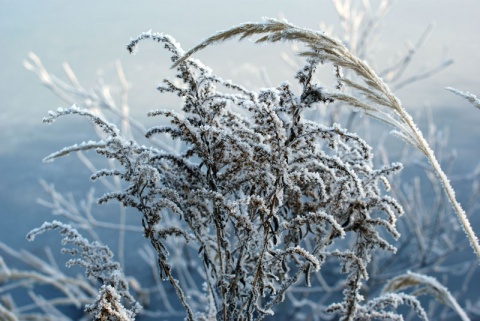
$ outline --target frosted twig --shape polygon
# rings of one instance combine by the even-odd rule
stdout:
[[[462,321],[470,321],[470,319],[458,303],[453,295],[449,292],[447,288],[437,281],[435,278],[417,273],[409,272],[406,274],[398,276],[388,281],[383,290],[384,293],[393,292],[399,292],[407,288],[416,287],[420,287],[412,293],[417,296],[424,294],[429,294],[435,297],[436,300],[451,307],[458,315]]]
[[[446,89],[452,92],[457,95],[462,97],[467,100],[475,107],[480,109],[480,99],[478,98],[474,95],[468,92],[464,92],[451,87],[447,87]]]

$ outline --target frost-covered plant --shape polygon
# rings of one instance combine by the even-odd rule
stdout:
[[[430,295],[440,302],[451,307],[458,315],[462,321],[470,320],[465,312],[458,303],[454,296],[440,283],[434,278],[420,274],[411,272],[406,274],[397,276],[388,281],[383,290],[384,293],[400,292],[408,288],[416,288],[414,292],[413,292],[415,296],[426,295]]]
[[[386,176],[401,169],[400,163],[376,170],[372,168],[370,147],[360,138],[336,125],[329,127],[303,119],[302,113],[316,104],[327,104],[333,101],[312,78],[320,59],[311,59],[296,76],[302,90],[296,94],[287,83],[255,93],[217,77],[197,60],[188,59],[178,60],[183,53],[171,37],[160,34],[144,33],[127,46],[131,52],[140,39],[149,38],[162,43],[171,52],[182,86],[165,79],[159,91],[174,93],[183,98],[182,115],[168,110],[150,111],[149,116],[163,115],[171,125],[152,127],[146,135],[166,134],[185,143],[185,151],[178,155],[124,139],[115,127],[87,111],[74,107],[57,110],[44,120],[48,123],[65,114],[77,114],[87,116],[109,136],[103,141],[70,146],[46,158],[51,159],[79,150],[95,149],[100,154],[118,161],[124,170],[103,170],[93,175],[93,179],[116,175],[128,184],[123,190],[105,194],[100,200],[100,204],[114,199],[141,212],[145,236],[156,251],[161,276],[172,284],[186,311],[188,319],[213,318],[220,320],[259,320],[272,313],[272,308],[284,300],[288,289],[303,276],[309,286],[311,274],[319,270],[329,256],[341,259],[343,272],[348,274],[342,303],[330,305],[329,311],[339,313],[344,320],[397,315],[384,308],[400,303],[411,304],[424,319],[425,314],[414,297],[408,295],[375,299],[376,304],[364,304],[360,291],[373,251],[380,249],[396,251],[377,231],[382,227],[396,239],[399,235],[395,228],[396,215],[403,213],[400,205],[392,198],[383,194],[382,190],[390,188]],[[196,245],[204,271],[208,308],[204,311],[193,311],[187,291],[174,276],[175,269],[169,262],[168,237],[180,237]],[[185,223],[180,226],[165,226],[161,218],[166,213],[176,213]],[[351,246],[335,244],[347,235],[353,239]],[[310,253],[303,247],[307,241],[316,245]],[[222,86],[234,93],[220,93],[215,86]]]
[[[457,95],[462,97],[468,101],[475,107],[480,109],[480,99],[478,99],[475,95],[468,92],[464,92],[451,87],[447,87],[446,89],[452,92]]]
[[[113,261],[113,254],[107,246],[94,242],[90,242],[69,225],[56,221],[44,223],[41,227],[35,229],[28,233],[27,239],[31,241],[38,235],[50,230],[58,229],[63,238],[61,244],[74,246],[72,248],[66,247],[62,248],[62,253],[80,257],[68,260],[66,264],[68,268],[75,265],[85,268],[85,274],[88,279],[97,281],[102,284],[99,291],[99,295],[95,301],[86,305],[85,310],[93,316],[93,320],[129,321],[135,319],[135,315],[141,307],[135,300],[129,292],[127,281],[118,262]],[[129,305],[129,308],[125,308],[124,304]]]

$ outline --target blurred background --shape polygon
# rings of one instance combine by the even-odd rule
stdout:
[[[75,2],[55,0],[0,0],[0,241],[16,248],[27,248],[34,252],[44,245],[36,242],[28,244],[24,237],[28,231],[51,218],[49,209],[38,205],[37,199],[47,197],[38,180],[54,183],[58,191],[71,192],[74,197],[82,197],[92,185],[88,178],[91,173],[73,156],[51,163],[41,163],[44,157],[64,146],[96,137],[84,120],[60,121],[50,126],[42,124],[42,119],[49,110],[68,106],[40,83],[36,75],[24,68],[23,63],[31,52],[35,53],[49,72],[62,78],[62,64],[67,61],[84,88],[92,88],[103,83],[114,84],[111,92],[118,94],[121,89],[115,74],[115,62],[120,61],[131,88],[129,94],[130,115],[148,125],[153,123],[145,117],[148,110],[158,108],[177,108],[174,101],[159,95],[155,89],[162,79],[171,75],[169,57],[159,45],[148,41],[141,43],[137,55],[129,55],[125,46],[130,39],[145,31],[161,32],[172,35],[187,50],[216,31],[247,21],[260,21],[262,17],[284,18],[296,25],[317,30],[326,28],[334,35],[341,32],[340,21],[330,0],[287,0],[200,1],[139,1],[88,0]],[[476,0],[397,0],[380,23],[374,45],[366,58],[374,69],[381,70],[403,57],[431,24],[435,27],[405,72],[405,77],[421,74],[451,58],[454,62],[442,71],[394,92],[422,126],[429,111],[438,130],[449,134],[444,149],[458,156],[451,168],[453,175],[459,176],[474,172],[479,162],[480,113],[463,99],[443,89],[448,85],[480,96],[480,43],[478,35],[480,31],[480,2]],[[285,80],[292,81],[295,71],[284,57],[296,60],[290,44],[256,45],[247,40],[240,44],[234,41],[208,48],[195,55],[219,75],[252,89],[278,84]],[[479,218],[472,218],[479,235]]]

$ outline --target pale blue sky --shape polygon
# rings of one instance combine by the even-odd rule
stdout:
[[[217,0],[195,1],[137,1],[89,0],[78,2],[55,0],[0,0],[0,71],[0,101],[2,105],[0,120],[16,123],[25,122],[25,112],[37,119],[48,109],[55,107],[47,91],[40,90],[34,76],[24,70],[21,63],[30,50],[35,52],[49,69],[58,72],[63,61],[68,61],[84,82],[94,84],[98,70],[103,68],[106,72],[116,58],[122,59],[128,78],[136,85],[132,92],[132,97],[143,95],[135,91],[143,85],[156,84],[162,76],[152,79],[138,70],[152,70],[151,66],[163,67],[166,62],[161,50],[146,44],[137,57],[129,56],[124,48],[130,38],[150,29],[171,34],[186,48],[193,46],[211,33],[245,21],[258,21],[264,16],[283,17],[300,26],[317,29],[321,22],[335,25],[338,32],[338,22],[330,0],[303,0],[299,1],[273,0],[221,1]],[[480,87],[476,73],[480,68],[478,54],[480,47],[478,35],[480,31],[480,2],[475,0],[402,0],[396,2],[382,23],[382,32],[377,48],[377,62],[381,66],[395,54],[406,50],[405,41],[415,41],[430,22],[435,22],[436,28],[412,67],[419,69],[434,65],[447,55],[455,60],[455,64],[438,76],[410,88],[408,93],[399,92],[400,99],[407,105],[427,103],[445,105],[459,101],[441,88],[448,86],[479,93]],[[277,66],[278,53],[288,47],[260,50],[247,46],[233,43],[211,49],[199,56],[225,78],[233,78],[239,66],[257,61],[258,67],[265,67],[273,79],[280,81],[291,74],[290,69],[282,74]]]

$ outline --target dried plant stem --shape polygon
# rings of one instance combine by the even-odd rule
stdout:
[[[457,201],[453,187],[452,187],[448,178],[439,163],[428,143],[421,132],[413,121],[412,117],[408,113],[401,105],[397,98],[391,93],[386,84],[382,82],[380,78],[376,74],[372,72],[372,77],[376,82],[388,98],[392,104],[401,116],[401,118],[406,124],[414,135],[417,142],[416,147],[424,154],[431,165],[441,183],[450,202],[459,219],[460,222],[470,242],[472,248],[479,259],[480,259],[480,246],[479,241],[469,221],[466,213],[459,202]]]
[[[480,99],[478,98],[474,95],[468,92],[464,92],[451,87],[447,87],[446,89],[459,96],[462,97],[467,100],[475,107],[480,109]]]
[[[388,281],[383,290],[384,293],[395,292],[403,292],[408,288],[417,287],[416,291],[417,295],[426,294],[432,295],[440,302],[451,307],[458,315],[462,321],[470,321],[470,319],[465,311],[458,303],[454,296],[439,282],[435,278],[417,273],[409,272],[405,274],[398,276]]]
[[[416,137],[420,149],[431,165],[442,185],[449,200],[452,205],[469,240],[472,248],[479,259],[480,259],[480,246],[479,241],[469,221],[466,213],[459,202],[456,199],[454,190],[450,183],[450,182],[435,156],[433,151],[429,146],[422,133],[415,124],[410,116],[406,111],[398,102],[396,99],[392,101],[398,105],[398,110],[403,117],[402,117]]]
[[[170,282],[174,288],[176,293],[180,300],[187,313],[188,317],[187,315],[188,320],[193,321],[194,319],[192,310],[186,300],[186,298],[182,290],[179,285],[177,280],[173,278],[172,274],[167,270],[165,272]],[[161,264],[165,265],[167,264],[165,260],[162,260]]]
[[[157,258],[158,266],[163,268],[161,273],[165,273],[166,278],[168,279],[170,283],[173,287],[176,293],[187,313],[187,320],[192,321],[194,320],[192,309],[186,300],[186,297],[179,284],[179,281],[174,278],[170,271],[170,267],[165,258],[161,256],[162,251],[160,243],[156,239],[155,234],[151,231],[146,234],[146,238],[149,238],[153,248],[157,251]]]

